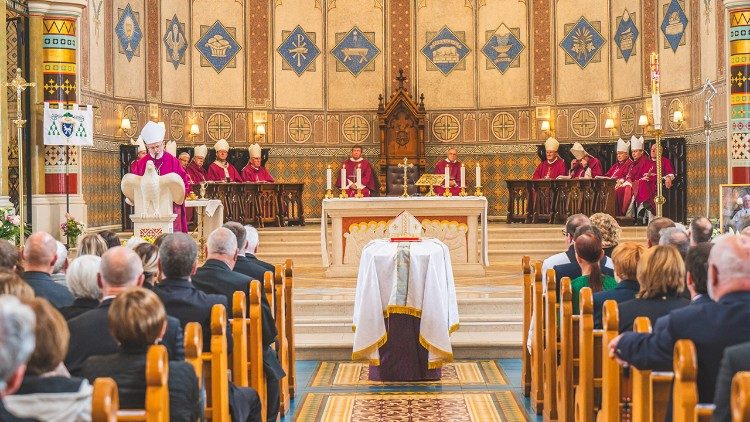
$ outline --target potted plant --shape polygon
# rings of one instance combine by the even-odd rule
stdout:
[[[83,233],[85,229],[85,225],[75,219],[76,218],[67,212],[65,216],[66,220],[60,225],[61,232],[67,239],[67,243],[69,248],[75,247],[77,243],[77,238]]]

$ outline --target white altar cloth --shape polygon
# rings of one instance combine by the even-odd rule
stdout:
[[[217,199],[199,199],[195,200],[185,200],[185,204],[186,208],[197,208],[197,212],[201,213],[203,217],[203,235],[208,236],[213,231],[223,225],[223,215],[224,209],[221,201]]]
[[[379,365],[379,348],[388,340],[384,318],[393,313],[407,314],[421,318],[419,341],[429,351],[429,368],[436,368],[453,358],[452,349],[449,335],[459,327],[459,320],[454,280],[448,247],[438,240],[425,238],[419,242],[391,242],[386,239],[373,240],[364,249],[360,263],[356,289],[353,320],[354,340],[352,356],[354,360],[369,360],[372,364]]]

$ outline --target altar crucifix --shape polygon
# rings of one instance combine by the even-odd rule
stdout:
[[[403,178],[403,187],[404,191],[401,197],[411,197],[408,193],[408,172],[409,168],[415,167],[412,165],[414,164],[408,163],[408,158],[404,156],[403,163],[404,164],[398,164],[398,167],[403,168],[404,173]]]

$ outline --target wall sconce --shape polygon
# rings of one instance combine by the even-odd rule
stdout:
[[[132,129],[132,127],[130,119],[126,117],[125,117],[121,119],[120,129],[124,131],[128,131]]]
[[[638,125],[645,128],[649,124],[647,115],[643,114],[639,116]]]
[[[609,133],[611,137],[615,127],[614,121],[612,118],[608,118],[605,120],[605,124],[604,126],[609,132]]]
[[[200,134],[200,128],[198,124],[197,123],[193,123],[190,127],[190,131],[189,133],[191,140],[191,142],[193,142],[195,137],[199,134]]]
[[[551,136],[551,128],[550,121],[548,120],[542,120],[541,122],[540,129],[543,134],[544,134],[545,138]]]
[[[260,142],[264,141],[266,133],[266,129],[265,124],[261,123],[260,124],[256,124],[255,129],[255,138],[254,136],[255,142],[261,143]]]
[[[681,110],[675,110],[673,116],[673,122],[677,125],[674,125],[678,128],[681,127],[682,123],[684,122],[684,118],[683,113]]]

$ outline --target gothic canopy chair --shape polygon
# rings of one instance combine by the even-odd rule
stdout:
[[[380,137],[380,158],[379,162],[380,172],[385,178],[385,185],[382,189],[386,196],[397,196],[403,194],[404,172],[403,164],[405,158],[414,166],[408,169],[407,178],[409,195],[417,192],[417,188],[414,184],[425,170],[426,164],[424,142],[426,115],[424,104],[424,95],[420,96],[418,103],[404,86],[405,78],[401,69],[397,78],[399,85],[386,103],[383,96],[379,95],[378,117]]]

